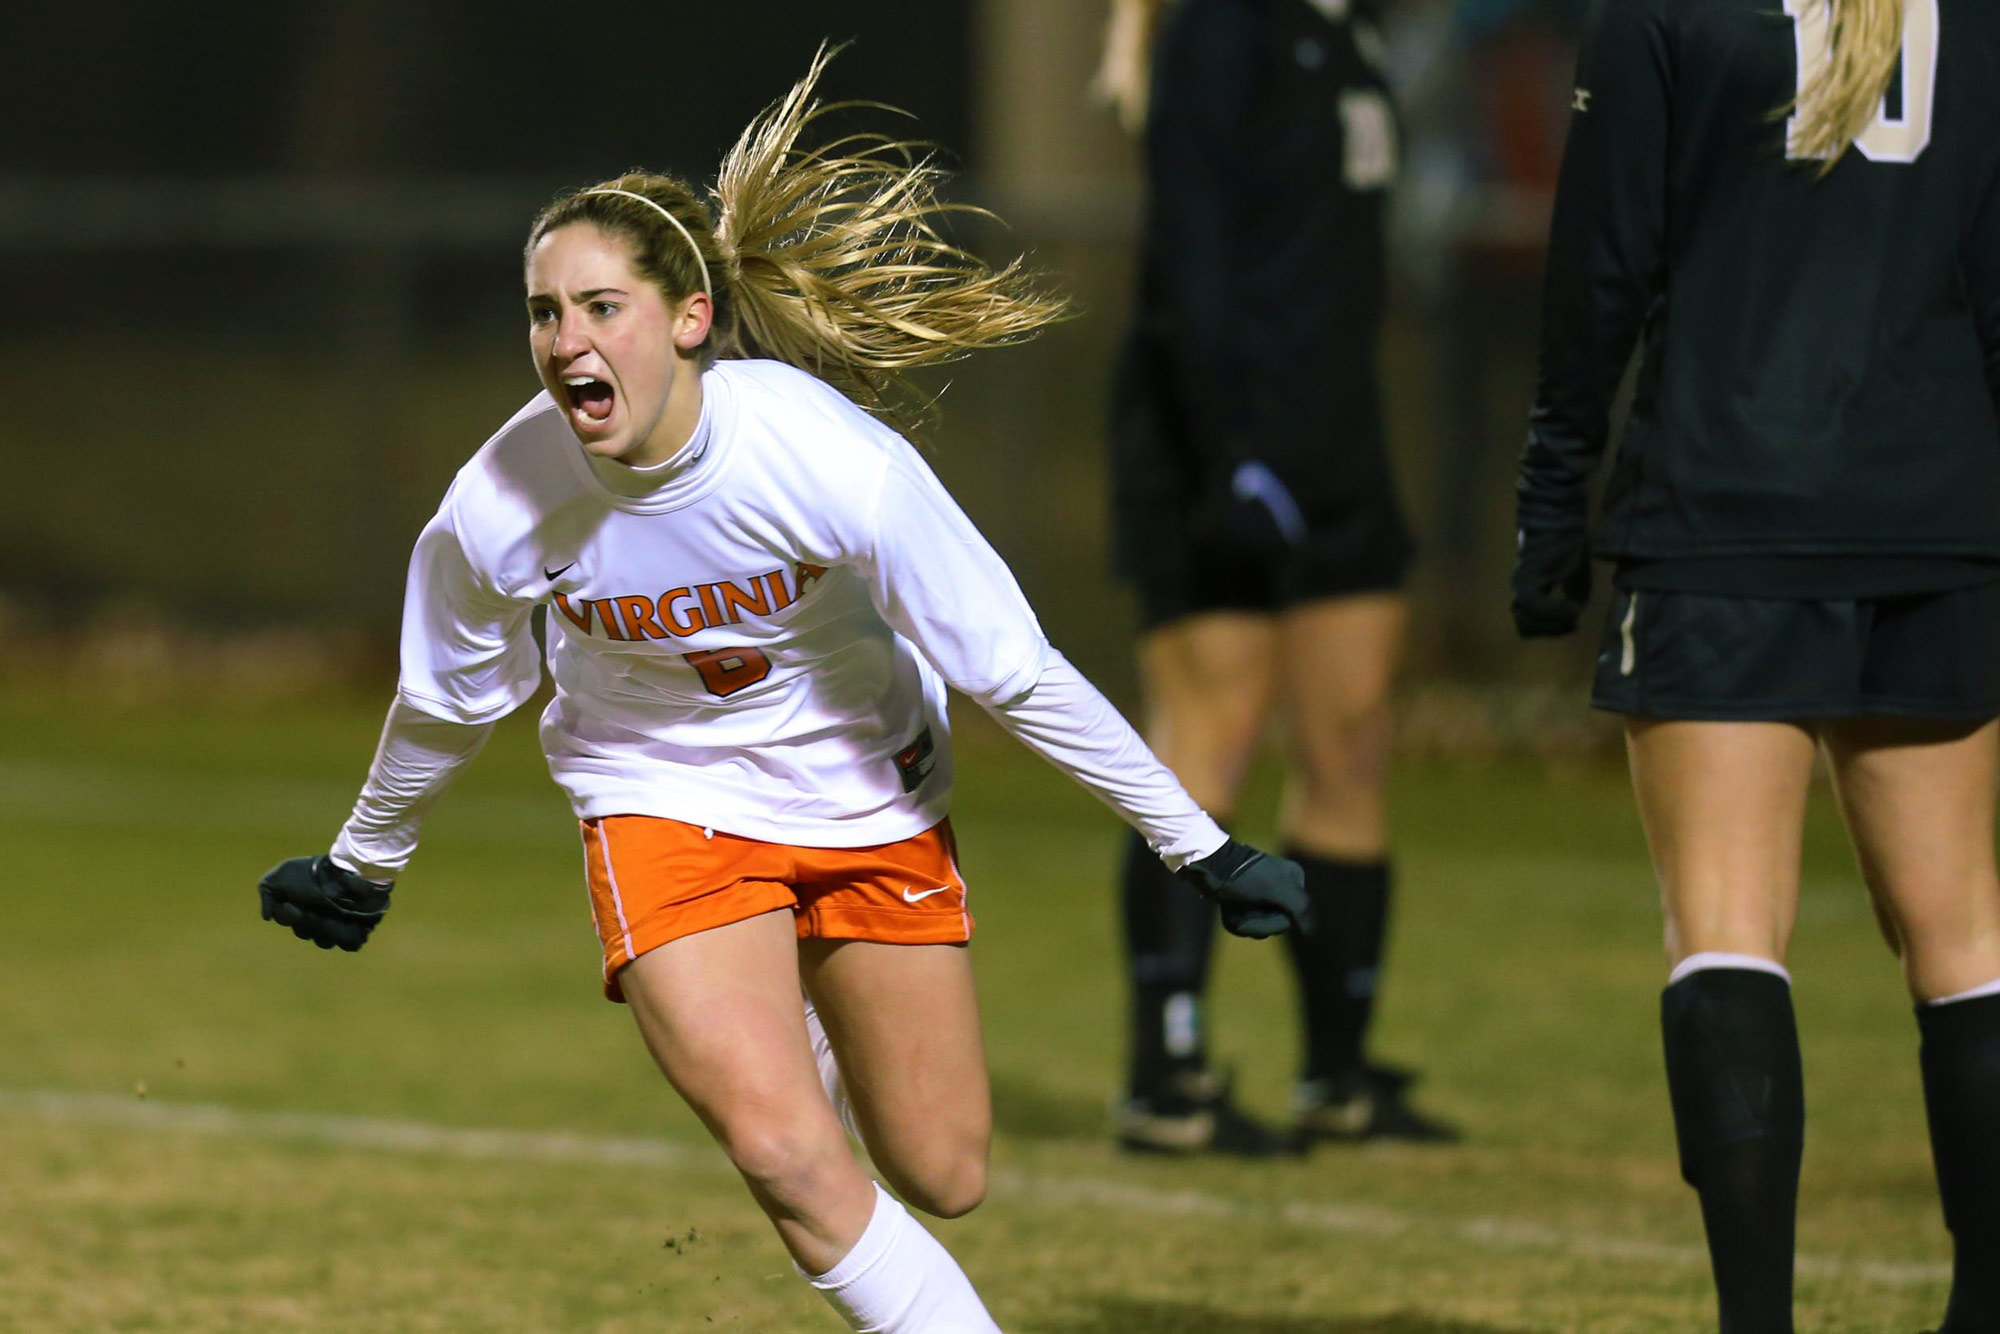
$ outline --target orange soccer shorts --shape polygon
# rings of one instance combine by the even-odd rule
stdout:
[[[948,820],[899,842],[859,848],[813,848],[763,842],[660,817],[624,815],[582,821],[592,907],[603,956],[605,995],[613,1001],[624,1001],[617,972],[638,956],[676,939],[785,907],[794,913],[799,938],[847,939],[906,944],[962,943],[970,939],[974,923],[966,905],[966,888],[956,866],[955,843]]]

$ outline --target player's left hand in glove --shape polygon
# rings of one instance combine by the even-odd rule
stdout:
[[[1263,939],[1292,929],[1310,935],[1314,925],[1310,901],[1304,888],[1304,871],[1294,862],[1269,855],[1231,838],[1217,851],[1181,867],[1175,874],[1219,906],[1223,926],[1234,935]]]
[[[1511,610],[1518,634],[1525,638],[1564,636],[1575,630],[1590,596],[1592,577],[1588,541],[1582,529],[1555,533],[1535,532],[1524,528],[1517,534],[1517,554],[1512,576]]]
[[[264,919],[290,928],[296,936],[326,949],[359,950],[388,909],[392,884],[373,881],[337,866],[328,855],[294,857],[277,865],[258,882]]]

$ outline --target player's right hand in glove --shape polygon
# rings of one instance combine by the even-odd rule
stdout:
[[[1590,596],[1592,577],[1588,541],[1583,530],[1545,533],[1522,528],[1517,534],[1517,554],[1513,569],[1511,609],[1518,634],[1525,638],[1563,636],[1574,631]]]
[[[1304,872],[1295,862],[1269,855],[1231,838],[1217,851],[1181,867],[1175,874],[1218,905],[1225,930],[1242,937],[1263,938],[1294,930],[1310,935],[1314,926],[1311,905],[1304,888]]]
[[[338,866],[328,855],[295,857],[277,865],[258,882],[264,919],[290,928],[296,936],[326,949],[359,950],[388,908],[392,883],[375,882]]]

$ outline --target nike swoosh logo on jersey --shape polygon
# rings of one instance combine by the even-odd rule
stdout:
[[[913,904],[938,893],[944,892],[951,886],[945,886],[927,890],[919,893],[912,893],[911,887],[905,886],[902,891],[902,896],[905,901]]]
[[[573,567],[577,562],[573,561],[568,564],[552,571],[544,567],[545,578],[552,583],[563,574]]]

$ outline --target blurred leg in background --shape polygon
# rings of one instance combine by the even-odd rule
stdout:
[[[1235,1109],[1228,1096],[1227,1078],[1208,1063],[1203,999],[1217,922],[1214,906],[1172,875],[1138,835],[1128,837],[1121,887],[1122,920],[1131,991],[1130,1067],[1115,1130],[1122,1145],[1140,1151],[1237,1153],[1254,1156],[1290,1149],[1289,1138],[1272,1133]],[[1273,701],[1277,623],[1271,615],[1242,611],[1205,611],[1174,619],[1145,635],[1139,651],[1147,741],[1199,803],[1227,825]]]
[[[1385,591],[1314,601],[1289,608],[1280,619],[1277,674],[1284,712],[1288,768],[1280,819],[1287,855],[1302,865],[1320,927],[1314,935],[1285,937],[1300,991],[1305,1049],[1296,1106],[1301,1132],[1316,1138],[1456,1139],[1453,1129],[1410,1109],[1404,1096],[1410,1075],[1369,1062],[1366,1049],[1389,923],[1392,878],[1386,793],[1392,742],[1390,693],[1402,656],[1409,614],[1401,592]]]

